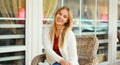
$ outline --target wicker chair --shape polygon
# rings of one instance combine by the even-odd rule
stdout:
[[[98,44],[99,46],[98,41],[98,39],[94,36],[79,36],[81,37],[77,37],[76,41],[77,39],[77,48],[79,60],[79,64],[82,65],[98,65],[97,56]],[[37,64],[41,61],[44,61],[45,59],[45,54],[41,54],[43,55],[39,55],[35,57],[32,61],[32,64],[30,65],[39,65]]]
[[[44,62],[44,61],[46,58],[45,54],[43,54],[35,56],[33,60],[32,61],[31,65],[38,65],[39,62]]]
[[[93,36],[81,36],[76,39],[77,41],[77,49],[79,60],[78,60],[80,65],[98,65],[97,56],[98,44],[99,46],[97,37]]]

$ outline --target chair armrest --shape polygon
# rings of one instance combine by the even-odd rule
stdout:
[[[38,55],[34,57],[31,63],[31,65],[38,65],[39,62],[44,62],[45,58],[46,60],[46,55],[44,54],[40,54],[42,55]]]

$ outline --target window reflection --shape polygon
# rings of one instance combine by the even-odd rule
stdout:
[[[119,13],[120,9],[120,0],[118,0],[118,20],[120,20],[120,11]]]
[[[81,21],[82,26],[81,27],[82,32],[95,32],[95,30],[94,21],[88,21],[90,20],[86,21]]]
[[[25,8],[26,10],[26,0],[0,0],[0,49],[4,49],[2,53],[0,50],[0,65],[25,65],[25,51],[21,51],[18,49],[15,48],[18,48],[18,47],[17,44],[18,45],[25,45],[25,36],[24,38],[25,32],[25,24],[26,12]],[[13,49],[9,49],[10,45],[11,46],[14,45],[13,47],[16,45],[17,46],[17,47],[13,48]],[[16,49],[16,50],[18,51],[20,52],[9,52],[13,50]],[[21,48],[20,46],[19,49],[20,48]]]
[[[79,18],[80,16],[80,0],[64,0],[64,6],[68,6],[72,11],[72,14],[74,18]],[[70,5],[73,4],[75,5]]]
[[[98,3],[98,8],[97,9],[98,13],[97,11],[98,19],[104,20],[108,20],[108,2],[109,4],[108,0],[99,0],[97,1]]]
[[[25,8],[25,0],[0,0],[0,5],[1,3],[0,10],[0,17],[18,17],[19,11],[20,13],[22,9],[22,15],[25,11],[24,12]]]
[[[23,33],[24,35],[25,33],[25,29],[23,28],[0,28],[0,46],[4,46],[17,45],[25,45],[25,41]]]
[[[107,57],[108,51],[108,44],[106,43],[101,44],[99,45],[99,49],[97,53],[98,53],[98,58],[97,56],[98,59],[99,64],[101,62],[106,62],[107,60],[108,55]]]
[[[1,61],[0,59],[0,65],[25,65],[25,57],[24,59],[25,52],[23,51],[19,52],[14,52],[4,53],[0,53],[0,57]]]
[[[82,19],[95,19],[95,0],[82,0]]]
[[[25,40],[24,36],[25,32],[25,25],[24,27],[25,23],[26,12],[25,7],[26,9],[25,3],[26,3],[25,1],[27,0],[0,0],[0,5],[1,3],[0,8],[0,46],[4,46],[17,45],[25,45],[24,38]],[[19,19],[20,18],[22,19]],[[10,19],[12,20],[9,20]],[[15,19],[17,20],[14,20]]]
[[[120,11],[119,13],[120,9],[120,0],[118,0],[118,15],[117,28],[117,36],[118,40],[117,45],[117,59],[120,59]]]

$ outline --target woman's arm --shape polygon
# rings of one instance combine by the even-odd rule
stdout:
[[[68,62],[69,60],[72,64],[73,65],[78,65],[78,60],[77,49],[77,45],[75,36],[73,32],[71,30],[69,35],[68,33],[69,38],[68,41],[68,54],[69,58]]]
[[[43,36],[42,40],[43,38],[42,42],[43,40],[43,44],[45,51],[46,55],[55,62],[60,62],[61,59],[64,59],[58,55],[54,52],[52,48],[53,48],[52,45],[52,44],[49,37],[49,29],[47,28],[45,29],[43,29],[43,34],[42,32]]]

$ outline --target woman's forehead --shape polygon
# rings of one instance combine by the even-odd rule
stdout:
[[[61,13],[68,15],[68,10],[64,9],[60,10],[58,13],[60,12]]]

